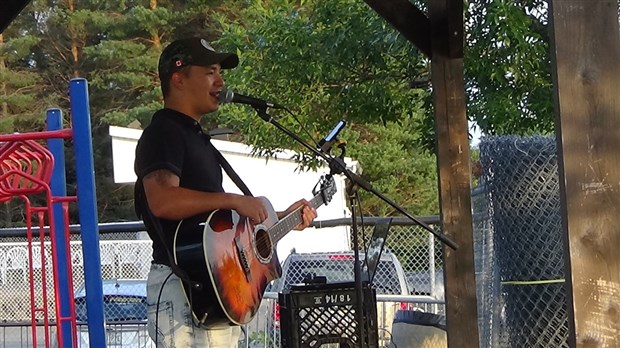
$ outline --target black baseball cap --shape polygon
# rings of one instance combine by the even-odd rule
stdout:
[[[177,40],[169,44],[162,52],[159,59],[158,69],[160,80],[168,78],[176,71],[181,68],[188,65],[209,66],[219,63],[223,69],[230,69],[236,67],[239,62],[238,56],[233,53],[217,53],[214,49],[205,39],[193,37]]]

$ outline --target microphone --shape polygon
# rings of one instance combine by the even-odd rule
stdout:
[[[220,92],[218,100],[220,104],[231,103],[235,103],[246,104],[256,108],[265,108],[284,109],[284,106],[275,103],[252,97],[243,95],[236,93],[229,89],[225,89]]]
[[[333,144],[337,140],[337,136],[346,124],[346,120],[340,120],[330,132],[327,136],[320,141],[317,147],[317,151],[318,150],[325,153],[329,152]]]

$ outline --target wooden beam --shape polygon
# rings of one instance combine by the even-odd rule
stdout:
[[[558,147],[562,221],[566,244],[565,253],[570,332],[569,347],[620,347],[620,259],[618,251],[620,244],[620,229],[617,224],[620,213],[620,95],[617,88],[620,77],[620,36],[618,22],[618,0],[550,0],[551,45],[555,90],[556,136]]]
[[[3,0],[0,13],[0,33],[4,32],[4,31],[8,26],[17,16],[25,7],[31,0]]]
[[[432,28],[432,54],[431,65],[437,145],[441,218],[444,233],[460,246],[456,251],[444,246],[444,272],[448,346],[462,348],[479,347],[476,288],[473,243],[473,230],[471,208],[470,161],[469,150],[468,127],[464,86],[464,74],[462,53],[463,7],[463,0],[430,0],[429,5]]]
[[[364,0],[372,9],[385,19],[406,38],[411,42],[423,53],[429,57],[431,56],[431,44],[430,35],[431,29],[429,20],[426,15],[408,0]]]
[[[464,27],[463,22],[463,5],[451,0],[438,1],[436,0],[430,0],[429,5],[432,17],[430,19],[433,30],[431,43],[433,47],[433,54],[440,54],[446,57],[453,58],[463,58],[463,37]]]

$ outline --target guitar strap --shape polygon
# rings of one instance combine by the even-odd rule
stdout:
[[[165,248],[166,252],[167,252],[171,270],[176,275],[182,280],[195,287],[201,285],[200,283],[192,281],[184,270],[181,269],[175,261],[173,256],[169,248]],[[146,209],[151,221],[153,224],[161,240],[165,246],[165,241],[162,227],[159,219],[152,214],[151,210],[147,205]]]
[[[215,151],[216,157],[218,162],[232,180],[246,196],[253,196],[249,189],[221,153],[210,141],[209,143]],[[188,274],[177,265],[171,252],[167,247],[165,248],[168,257],[171,270],[180,279],[195,289],[201,289],[203,285],[202,283],[191,280]],[[147,204],[140,209],[147,214],[149,218],[148,220],[153,226],[163,244],[166,245],[162,226],[160,220],[156,217],[154,215]],[[144,195],[144,188],[142,187],[136,187],[136,195]],[[189,301],[190,307],[193,307],[192,291],[189,291]],[[139,209],[136,209],[136,212],[140,219],[146,220],[141,215]],[[136,184],[142,185],[142,181]]]
[[[245,195],[253,196],[249,189],[234,170],[224,157],[219,150],[218,150],[209,142],[215,151],[218,162],[222,167],[231,179],[240,189]],[[169,262],[172,272],[185,282],[196,288],[200,288],[202,284],[191,280],[187,273],[179,267],[174,260],[174,258],[169,248],[165,248],[168,255]],[[162,226],[158,218],[153,215],[147,203],[143,208],[143,209],[149,217],[148,219],[153,226],[162,242],[166,245]],[[139,189],[138,194],[144,195],[143,187]],[[141,214],[137,211],[138,215]],[[142,185],[141,181],[139,185]]]
[[[231,179],[246,196],[254,196],[249,189],[221,153],[221,152],[212,145],[215,151],[218,162],[222,167]],[[187,273],[180,268],[176,263],[172,254],[168,248],[166,248],[171,269],[179,278],[195,287],[201,286],[200,283],[191,281]],[[159,220],[159,219],[154,216],[147,204],[144,209],[151,219],[149,219],[163,243],[165,244],[163,233],[163,229]]]
[[[140,219],[144,221],[145,225],[150,224],[156,232],[162,243],[166,245],[166,242],[160,220],[153,214],[148,204],[140,205],[140,210],[136,205],[136,213]],[[171,251],[166,246],[165,251],[166,250],[169,262],[169,266],[174,274],[183,281],[196,288],[200,288],[202,284],[192,281],[184,270],[181,269],[175,261]],[[145,202],[143,185],[141,181],[136,183],[135,192],[136,196],[141,198],[136,197],[136,203],[141,201]],[[148,219],[144,219],[143,213],[148,215]],[[140,187],[136,186],[140,184]]]
[[[219,150],[218,150],[212,145],[215,150],[216,156],[220,165],[231,179],[243,193],[247,196],[254,196],[242,180],[224,157]]]

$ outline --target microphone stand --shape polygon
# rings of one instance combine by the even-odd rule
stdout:
[[[361,264],[359,254],[359,246],[355,199],[357,191],[360,187],[372,193],[423,228],[430,232],[441,241],[455,251],[459,245],[444,235],[436,232],[428,225],[410,214],[390,199],[372,187],[372,185],[360,176],[346,168],[344,161],[344,149],[341,157],[333,157],[312,147],[297,135],[283,126],[270,115],[267,112],[267,106],[253,106],[260,118],[272,124],[286,134],[318,156],[322,158],[328,163],[330,170],[330,175],[339,174],[343,174],[350,180],[346,188],[352,210],[352,223],[354,255],[354,266],[355,288],[357,300],[356,303],[356,314],[359,327],[360,347],[365,347],[365,330],[363,308],[363,295],[361,271]]]

